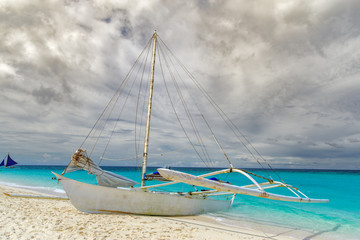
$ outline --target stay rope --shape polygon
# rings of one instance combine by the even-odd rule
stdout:
[[[88,142],[85,148],[88,149],[92,143],[92,142],[94,138],[94,141],[91,152],[90,151],[89,157],[90,157],[94,150],[101,136],[107,122],[108,122],[112,112],[118,100],[130,77],[146,49],[151,42],[151,40],[149,40],[146,46],[136,60],[129,71],[112,97],[99,117],[79,148],[82,148],[85,143]],[[101,132],[97,134],[98,130],[99,131]]]
[[[168,85],[166,82],[164,73],[162,65],[161,54],[159,54],[159,59],[161,71],[164,83],[168,97],[174,113],[177,119],[177,120],[181,127],[185,135],[195,152],[201,160],[207,167],[208,165],[208,164],[199,153],[194,144],[191,140],[189,136],[189,135],[185,129],[181,120],[180,119],[178,114],[176,110],[172,99],[169,90]],[[188,107],[185,105],[183,99],[182,101],[183,105],[188,116],[189,118],[189,114],[186,108]],[[173,76],[168,65],[168,63],[165,58],[164,60],[166,65],[167,65],[173,80]],[[159,51],[164,55],[159,44]],[[182,98],[182,96],[180,93],[180,98]],[[179,94],[179,90],[177,89],[178,94]],[[194,125],[193,128],[194,130]]]
[[[178,81],[176,81],[176,78],[174,72],[177,73],[177,76],[181,81],[184,85],[184,81],[178,71],[173,61],[164,54],[164,51],[162,47],[160,47],[169,71],[171,75],[175,88],[181,100],[183,106],[187,115],[198,143],[203,154],[204,158],[204,159],[200,156],[201,159],[207,161],[209,165],[207,166],[211,168],[212,162],[212,161],[206,147],[203,143],[202,138],[199,130],[198,129],[197,125],[192,116],[191,112],[188,107],[189,104],[186,103],[185,98],[184,98],[180,87]],[[190,98],[194,101],[191,102],[192,105],[196,105],[198,110],[198,113],[202,113],[201,112],[193,98],[192,98],[191,94],[188,94]],[[170,71],[173,67],[174,71]],[[170,67],[170,63],[172,67],[171,69]],[[165,49],[167,49],[166,46],[165,44]],[[160,43],[164,44],[162,41]]]
[[[269,174],[268,169],[263,166],[255,155],[249,148],[245,143],[246,142],[253,150],[259,157],[264,163],[266,163],[270,170],[283,182],[284,182],[282,179],[267,161],[262,156],[246,137],[236,126],[227,115],[218,105],[213,99],[199,83],[186,67],[182,63],[172,52],[162,40],[159,36],[158,38],[163,44],[171,54],[173,57],[182,68],[187,74],[192,81],[208,100],[213,107],[218,113],[219,115],[231,130],[238,139],[240,142],[250,154],[256,162],[260,165],[263,170],[267,172],[270,178],[272,179],[271,175]],[[241,140],[241,136],[245,141]]]
[[[189,90],[177,67],[178,65],[191,81],[200,91],[221,118],[231,130],[237,139],[241,144],[268,175],[272,181],[269,169],[276,174],[279,179],[284,182],[270,164],[257,150],[223,110],[219,106],[189,71],[173,53],[157,34],[158,42],[158,55],[160,71],[168,99],[175,117],[190,145],[171,151],[158,154],[148,154],[162,156],[189,148],[193,149],[198,157],[207,167],[211,167],[213,163],[208,150],[200,133],[198,126],[194,119],[192,109],[188,106],[195,106],[198,112],[208,128],[216,143],[223,153],[231,168],[234,167],[223,147],[218,140],[205,115]],[[101,156],[99,164],[104,160],[112,160],[114,159],[104,157],[113,136],[116,131],[117,123],[120,119],[137,80],[140,78],[139,89],[137,94],[135,118],[134,121],[134,138],[135,156],[130,158],[118,159],[115,161],[122,161],[136,159],[137,166],[139,166],[139,151],[141,142],[136,139],[142,139],[142,130],[144,115],[146,104],[146,91],[142,96],[143,85],[147,64],[152,43],[151,37],[127,74],[99,117],[81,145],[80,148],[87,144],[85,148],[91,150],[89,156],[92,155],[104,131],[105,127],[110,120],[115,108],[119,101],[120,97],[125,100],[117,116],[112,130],[108,138]],[[179,112],[175,107],[175,99],[171,96],[169,83],[170,79],[178,98],[182,106],[188,122],[184,122],[179,116]],[[185,129],[186,124],[192,129],[191,133]],[[165,69],[166,69],[169,76],[169,80],[165,77]],[[187,90],[188,95],[185,97],[183,88]],[[131,88],[126,93],[125,88]],[[138,116],[141,109],[141,117]],[[191,99],[191,105],[190,101],[184,99]],[[135,75],[133,79],[129,78]],[[148,80],[145,85],[148,86]],[[262,165],[267,165],[267,168]]]

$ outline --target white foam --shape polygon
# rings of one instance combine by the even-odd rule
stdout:
[[[42,193],[45,193],[58,196],[64,196],[66,195],[64,190],[63,189],[46,187],[37,186],[33,186],[21,185],[16,183],[6,182],[0,182],[0,186],[1,185],[18,188],[26,189]]]
[[[61,193],[65,193],[63,194],[67,193],[62,189],[55,189],[54,192]]]

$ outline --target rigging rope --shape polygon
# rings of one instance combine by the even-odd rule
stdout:
[[[200,144],[203,142],[201,136],[200,131],[199,131],[196,123],[194,120],[183,95],[180,87],[177,81],[176,80],[175,75],[170,69],[169,61],[171,64],[178,76],[185,86],[184,81],[178,71],[175,64],[174,63],[171,59],[166,57],[167,55],[163,53],[166,52],[162,50],[164,48],[160,48],[162,51],[163,55],[172,79],[176,90],[180,98],[191,125],[193,129],[193,131],[199,144],[204,157],[209,163],[211,166],[212,162],[210,156],[208,153],[206,146],[204,144]],[[196,101],[194,101],[191,94],[188,94],[193,101],[192,100],[192,105],[196,105],[197,108],[199,113],[202,113],[197,105]],[[167,49],[166,45],[164,49]]]
[[[186,146],[179,148],[176,149],[172,151],[169,151],[161,153],[149,153],[148,156],[163,156],[179,152],[183,151],[183,150],[191,148],[193,146],[189,145],[191,146]],[[143,155],[141,154],[139,154],[136,156],[124,158],[114,158],[100,157],[105,160],[116,161],[124,161],[136,159],[138,157]],[[211,135],[204,139],[204,142],[214,137]]]
[[[130,88],[130,90],[129,90],[123,105],[120,112],[119,113],[116,121],[115,122],[114,127],[109,138],[104,150],[100,161],[99,164],[99,166],[102,160],[103,155],[104,156],[109,144],[112,137],[115,131],[117,124],[119,121],[122,113],[125,107],[129,97],[131,93],[135,82],[139,73],[140,69],[139,67],[138,71]],[[114,106],[115,108],[115,103]],[[120,97],[120,94],[119,95]]]
[[[151,43],[149,46],[148,44],[148,49],[146,57],[144,61],[144,65],[141,80],[139,86],[138,96],[137,97],[135,118],[134,127],[134,143],[136,159],[136,165],[137,165],[140,176],[141,176],[141,173],[139,161],[138,156],[139,158],[138,149],[140,144],[140,140],[138,144],[137,141],[137,122],[138,118],[139,104],[142,87],[144,76],[145,71],[147,64],[148,59],[151,47]],[[141,139],[141,129],[145,107],[145,100],[147,96],[147,94],[144,94],[143,102],[143,106],[142,109],[143,109],[140,120],[142,120],[140,122],[139,139]],[[153,37],[148,41],[153,42],[153,38],[155,36],[151,36]],[[149,88],[148,87],[148,81],[145,82],[147,83],[145,89]],[[150,75],[150,73],[147,74]],[[146,90],[145,93],[147,92]]]
[[[162,40],[159,36],[158,38],[171,54],[177,62],[187,74],[197,87],[203,94],[208,100],[223,120],[228,126],[232,131],[241,143],[245,148],[257,162],[261,167],[261,168],[267,172],[267,169],[263,167],[263,166],[259,161],[257,157],[254,154],[241,139],[240,136],[245,140],[247,144],[251,147],[264,163],[266,163],[273,173],[275,173],[279,179],[283,182],[284,182],[282,179],[271,166],[262,156],[251,143],[246,137],[236,126],[220,107],[218,105],[205,90],[197,81],[194,77],[190,72],[172,52]],[[268,173],[269,177],[272,179],[271,175]]]
[[[88,143],[86,147],[85,146],[86,149],[90,147],[91,141],[93,139],[94,139],[97,132],[104,123],[104,127],[105,126],[111,114],[106,115],[108,114],[107,113],[113,104],[114,105],[112,109],[113,109],[116,104],[117,100],[118,100],[122,90],[124,89],[131,75],[148,45],[150,44],[150,40],[149,40],[146,46],[140,54],[125,77],[116,91],[97,120],[85,139],[81,145],[80,148],[82,148],[84,144],[88,141]],[[97,135],[96,140],[91,152],[92,153],[96,146],[101,135],[102,131]],[[106,120],[103,120],[107,117],[105,116],[108,116]],[[115,99],[117,99],[115,102],[114,104]]]
[[[193,148],[195,152],[204,164],[207,166],[207,164],[200,154],[199,153],[194,144],[191,140],[186,130],[185,129],[183,124],[179,117],[179,116],[176,110],[173,102],[170,96],[170,94],[167,83],[166,82],[164,73],[162,65],[161,54],[159,54],[159,59],[161,71],[163,78],[164,83],[168,97],[174,113],[186,137]],[[168,67],[168,65],[166,59],[164,57],[164,60]],[[164,55],[161,49],[163,48],[159,47],[161,53]],[[169,68],[168,69],[170,72]],[[171,72],[170,73],[171,75]]]
[[[172,52],[157,34],[159,42],[157,50],[161,72],[168,98],[176,118],[189,143],[203,163],[208,167],[213,163],[203,140],[197,125],[194,120],[192,112],[181,89],[182,85],[188,90],[184,80],[178,71],[177,64],[184,71],[192,82],[200,91],[234,134],[238,140],[268,175],[272,179],[271,175],[259,160],[266,164],[272,172],[276,174],[282,182],[284,182],[281,178],[251,143],[248,139],[238,128],[213,99],[199,83],[189,71]],[[134,131],[135,141],[135,158],[139,167],[138,158],[140,155],[138,152],[140,141],[136,140],[142,138],[143,115],[145,107],[146,91],[143,99],[142,114],[139,119],[138,113],[140,109],[140,96],[142,89],[145,70],[147,66],[148,58],[152,43],[153,36],[147,43],[145,47],[140,54],[117,90],[95,123],[93,127],[81,145],[80,148],[87,142],[88,149],[94,140],[95,142],[90,153],[91,156],[113,112],[115,107],[118,103],[120,96],[123,96],[125,89],[130,81],[131,87],[125,98],[125,102],[116,119],[119,120],[121,116],[136,81],[142,70],[136,104],[136,113],[134,122],[135,127]],[[169,86],[166,79],[163,67],[163,61],[174,87],[182,105],[186,116],[192,129],[194,135],[190,137],[189,133],[185,130],[185,122],[181,120],[177,111],[174,105],[174,100],[171,96]],[[232,164],[224,150],[220,144],[196,101],[194,100],[193,95],[189,94],[190,98],[200,114],[212,134],[217,145],[219,146],[230,165],[232,168]],[[116,129],[116,122],[100,159],[100,164],[103,159],[109,159],[104,157],[109,145],[111,139]],[[136,70],[135,78],[131,83],[130,78],[135,71],[136,67],[140,67]],[[138,123],[140,127],[138,134]],[[180,82],[176,79],[180,77]],[[146,81],[147,86],[150,84]],[[182,83],[181,87],[178,83]],[[195,138],[194,141],[190,138]]]

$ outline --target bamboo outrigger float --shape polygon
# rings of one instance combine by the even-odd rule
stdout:
[[[257,175],[242,169],[234,168],[219,141],[202,113],[201,115],[212,135],[216,144],[222,152],[231,168],[198,176],[163,168],[158,168],[158,178],[152,174],[152,178],[147,177],[147,166],[149,146],[151,113],[155,72],[155,64],[158,36],[156,30],[148,43],[152,43],[152,51],[151,70],[146,125],[144,139],[141,181],[140,187],[136,181],[103,170],[87,155],[87,151],[80,148],[74,154],[70,163],[61,176],[55,173],[71,202],[78,210],[91,213],[126,213],[167,216],[195,215],[207,212],[221,211],[230,208],[237,194],[242,194],[277,200],[297,202],[311,202],[316,203],[329,202],[325,199],[311,199],[296,188],[281,181],[277,181]],[[64,173],[82,169],[96,175],[99,185],[86,184],[63,176]],[[248,179],[250,184],[241,186],[234,185],[224,182],[210,180],[206,177],[229,173],[244,176]],[[202,191],[178,192],[164,192],[156,189],[179,183],[208,188]],[[274,188],[285,188],[289,190],[292,196],[275,194],[267,191]],[[215,105],[216,109],[228,126],[234,131],[235,126],[227,117],[222,110]],[[150,179],[164,179],[171,181],[154,185],[147,185],[146,181]],[[111,108],[110,103],[100,117],[107,120],[111,117],[107,115]],[[200,89],[214,106],[213,101],[195,80],[196,86]],[[195,151],[197,147],[190,140],[187,133],[185,134]],[[198,136],[199,145],[203,145],[203,138]],[[166,46],[159,51],[162,55],[168,48]],[[182,124],[175,109],[173,109],[182,128]],[[255,178],[265,179],[267,181],[259,183]],[[236,136],[246,138],[241,134],[234,132]],[[190,116],[190,111],[186,107],[186,113]],[[191,118],[191,123],[196,130],[195,124]],[[241,142],[249,151],[249,147]],[[111,101],[119,98],[114,96]],[[122,89],[116,91],[119,95]],[[181,101],[185,101],[182,94]],[[171,105],[174,105],[170,97]],[[219,196],[224,198],[219,200]]]

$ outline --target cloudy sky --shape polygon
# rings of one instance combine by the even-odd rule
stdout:
[[[155,29],[161,37],[182,61],[206,90],[231,117],[234,122],[249,138],[263,156],[275,167],[350,169],[360,169],[359,159],[360,155],[360,4],[356,1],[344,0],[324,1],[210,1],[203,0],[183,1],[110,1],[96,0],[90,1],[74,0],[54,1],[0,0],[0,153],[4,156],[8,151],[20,164],[67,164],[73,152],[77,149],[106,104],[120,80],[128,71]]]

